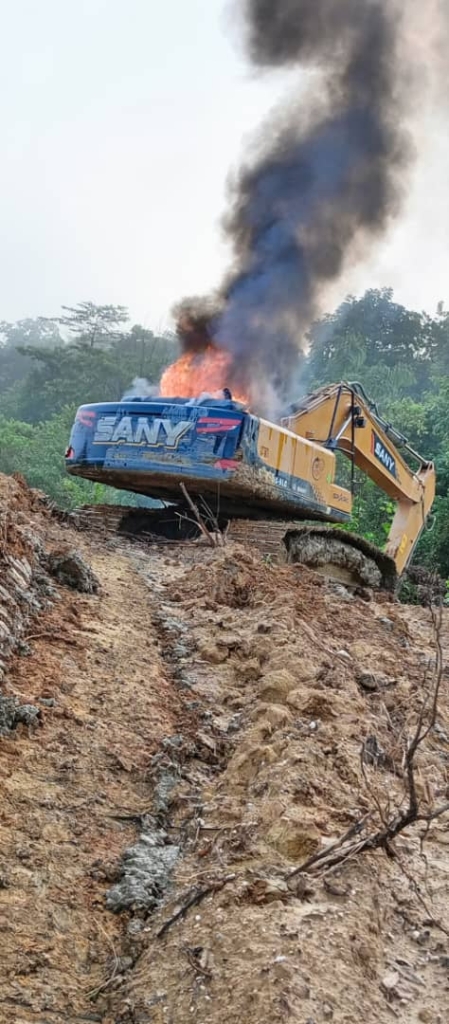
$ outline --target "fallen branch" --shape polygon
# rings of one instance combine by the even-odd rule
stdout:
[[[215,538],[207,528],[201,516],[198,508],[190,496],[183,482],[181,482],[180,487],[185,498],[202,533],[211,547],[216,547],[217,543]]]
[[[220,529],[218,517],[219,513],[215,515],[206,500],[201,496],[201,504],[208,518],[208,521],[211,522],[214,528],[214,533],[216,537],[221,539],[220,542],[224,547],[225,541],[225,535]]]
[[[156,938],[161,938],[165,935],[172,925],[185,916],[190,908],[200,903],[204,898],[212,893],[219,891],[226,885],[235,879],[236,875],[232,874],[222,879],[211,883],[202,889],[196,889],[178,911],[162,925],[156,934]]]
[[[297,875],[315,870],[324,872],[358,854],[368,850],[383,849],[391,856],[395,855],[393,841],[406,829],[419,822],[425,822],[427,826],[426,834],[431,823],[449,811],[449,801],[427,811],[421,810],[416,783],[416,754],[436,724],[439,699],[443,675],[443,655],[441,639],[442,611],[441,607],[432,606],[431,611],[434,635],[435,659],[432,688],[424,697],[414,732],[404,751],[403,770],[404,792],[402,799],[394,812],[390,811],[389,798],[385,808],[381,805],[378,795],[374,793],[362,762],[362,773],[366,789],[376,808],[370,812],[330,846],[313,855],[287,876],[287,880]],[[382,827],[355,842],[355,838],[363,829],[366,823],[376,812]],[[426,670],[424,681],[426,685],[428,675]]]
[[[367,821],[372,813],[366,815],[360,820],[352,825],[343,835],[323,850],[311,856],[297,868],[285,876],[285,880],[287,881],[302,873],[308,872],[312,868],[318,865],[322,867],[324,862],[326,862],[333,852],[340,850],[343,845],[363,830]]]

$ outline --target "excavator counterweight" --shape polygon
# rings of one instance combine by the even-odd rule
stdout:
[[[435,467],[418,456],[400,434],[382,420],[375,406],[369,402],[360,385],[340,383],[306,396],[279,425],[254,415],[231,398],[206,396],[196,401],[177,398],[129,399],[119,402],[83,406],[78,410],[65,457],[68,473],[164,501],[182,512],[183,502],[180,484],[221,522],[249,521],[255,538],[261,520],[286,523],[284,544],[287,560],[303,562],[347,582],[392,588],[410,559],[433,502],[435,490]],[[349,524],[352,510],[352,490],[336,482],[337,451],[343,453],[398,503],[386,550],[382,552],[359,537],[338,529],[331,530],[326,524]],[[416,461],[415,471],[404,457]]]

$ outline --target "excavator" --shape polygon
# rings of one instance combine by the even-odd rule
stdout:
[[[305,564],[349,586],[394,590],[410,561],[430,513],[435,493],[435,469],[433,463],[421,457],[400,433],[384,420],[359,383],[340,382],[317,390],[298,401],[277,424],[255,415],[227,391],[188,400],[184,398],[125,398],[121,402],[84,405],[77,412],[65,458],[68,473],[159,500],[162,506],[145,513],[147,533],[173,537],[173,522],[178,528],[193,519],[191,509],[200,503],[203,516],[235,539],[268,551],[273,536],[282,548],[284,561]],[[396,510],[384,551],[343,527],[350,522],[353,504],[355,466],[359,468],[396,503]],[[349,487],[336,483],[341,452],[349,461]]]

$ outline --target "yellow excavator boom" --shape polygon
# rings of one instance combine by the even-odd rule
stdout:
[[[435,492],[436,475],[433,463],[425,460],[413,450],[404,437],[381,417],[374,403],[370,402],[360,384],[341,383],[325,387],[305,397],[281,423],[290,431],[333,452],[341,451],[398,504],[384,552],[394,560],[399,575],[403,572],[411,558],[433,503]],[[403,456],[403,451],[417,466],[413,470]]]

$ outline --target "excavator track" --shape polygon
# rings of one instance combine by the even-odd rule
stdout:
[[[358,535],[327,525],[280,521],[232,520],[227,531],[229,539],[242,543],[249,547],[256,548],[279,562],[302,564],[333,580],[353,588],[359,587],[394,591],[397,581],[397,571],[393,560],[374,545]]]
[[[287,562],[304,564],[330,578],[349,586],[394,591],[397,581],[397,573],[394,561],[374,545],[357,535],[337,528],[318,525],[301,525],[287,531],[284,542],[287,547]]]
[[[292,521],[245,519],[220,520],[219,527],[229,540],[260,551],[262,555],[279,564],[303,564],[332,580],[353,588],[366,588],[393,591],[397,583],[397,574],[394,561],[377,547],[358,535],[330,526],[318,524],[305,524]],[[93,529],[141,538],[151,543],[176,543],[194,541],[201,536],[187,509],[169,507],[162,509],[146,509],[127,506],[100,505],[82,507],[69,514],[75,525],[82,529]]]

